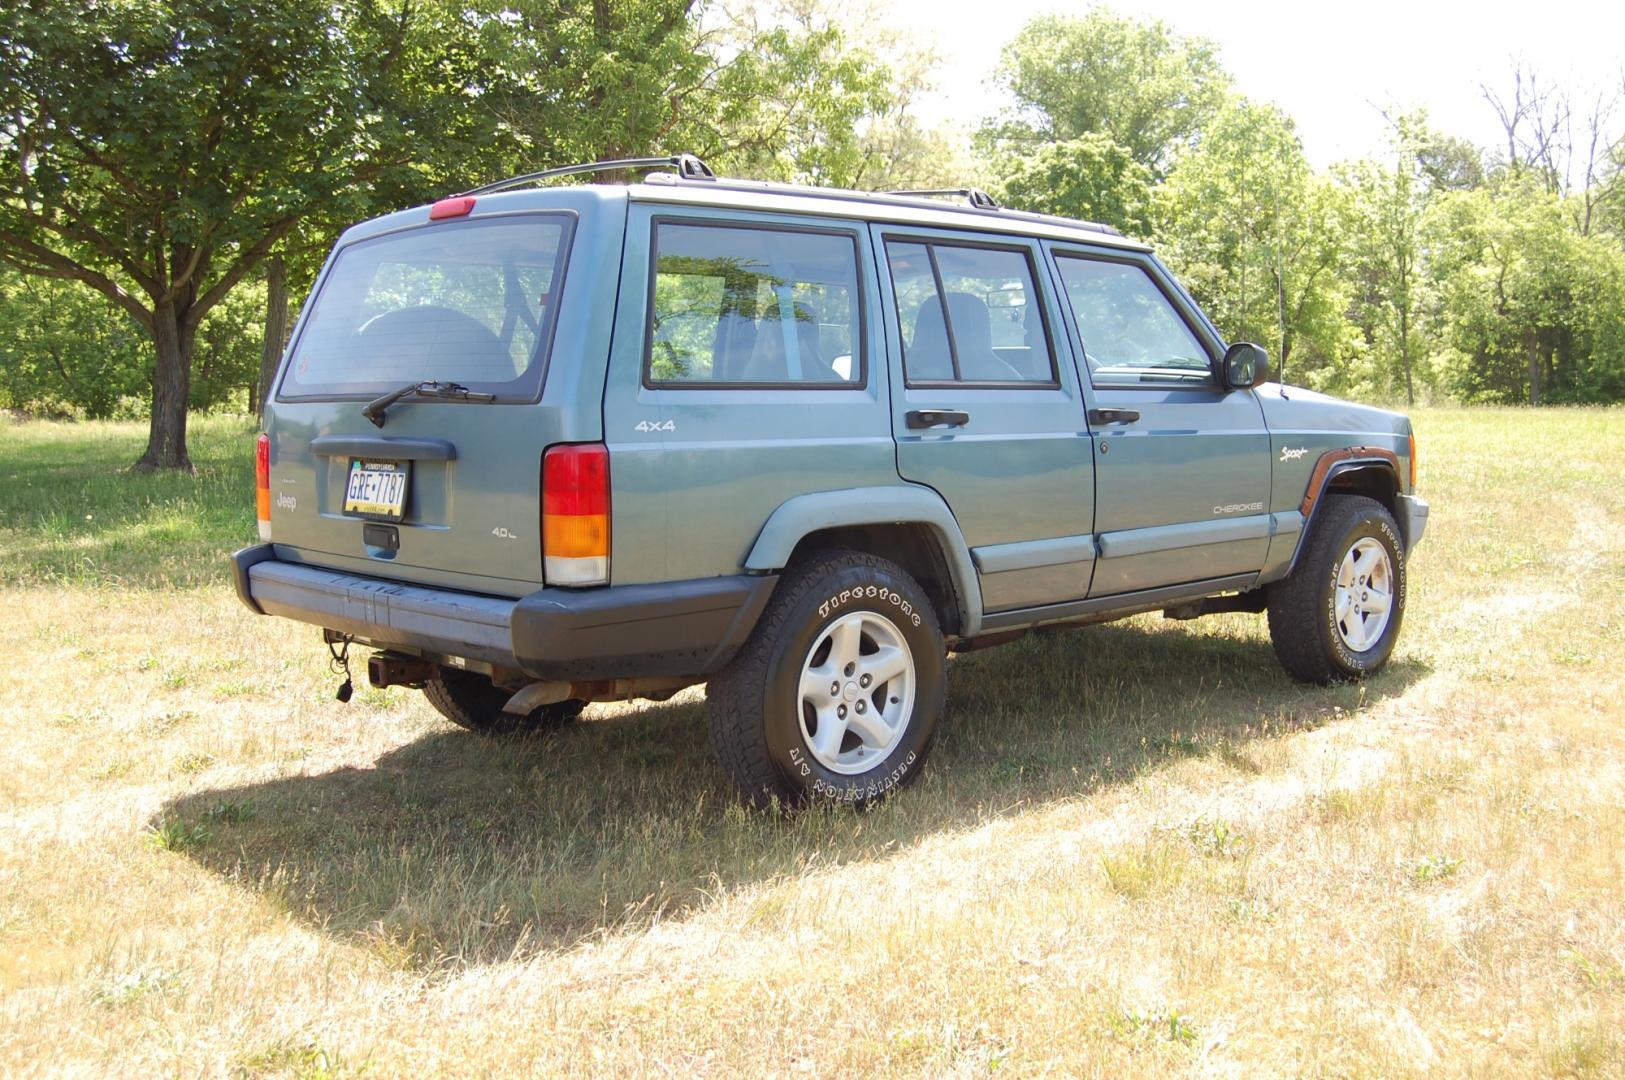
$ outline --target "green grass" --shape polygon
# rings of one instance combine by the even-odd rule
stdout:
[[[191,419],[188,440],[197,475],[131,472],[129,467],[141,454],[148,436],[145,423],[0,422],[0,586],[56,584],[142,588],[186,588],[227,582],[222,553],[252,542],[256,534],[253,498],[254,421],[249,417],[205,416]]]
[[[749,814],[732,803],[709,756],[700,691],[660,704],[599,705],[558,735],[505,743],[455,731],[409,690],[375,692],[340,706],[316,630],[244,611],[226,583],[224,554],[253,538],[250,422],[216,417],[193,423],[197,477],[132,475],[141,426],[0,423],[0,628],[0,739],[0,1074],[423,1075],[598,1073],[1264,1075],[1624,1075],[1625,728],[1625,483],[1625,411],[1429,410],[1417,414],[1431,531],[1413,563],[1407,622],[1392,666],[1367,684],[1322,690],[1291,685],[1278,670],[1260,617],[1233,614],[1184,624],[1147,616],[954,657],[945,727],[918,784],[871,813]]]

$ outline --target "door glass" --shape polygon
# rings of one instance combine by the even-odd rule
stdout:
[[[1142,267],[1125,263],[1059,256],[1057,261],[1083,344],[1091,378],[1096,386],[1213,385],[1209,353]]]
[[[1026,252],[937,243],[891,242],[886,246],[897,304],[905,370],[910,384],[953,382],[1000,384],[1054,382],[1052,355],[1033,280],[1031,264]]]
[[[647,373],[651,384],[694,387],[726,385],[854,385],[862,383],[861,355],[853,356],[854,345],[860,342],[856,242],[851,235],[663,222],[656,226],[656,270]]]

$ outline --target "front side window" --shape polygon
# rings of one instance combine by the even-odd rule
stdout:
[[[1143,268],[1133,264],[1059,255],[1057,262],[1082,341],[1092,381],[1098,386],[1187,385],[1212,385],[1213,378],[1209,353]]]
[[[449,381],[511,399],[533,399],[540,382],[569,230],[569,220],[553,214],[429,225],[348,245],[337,255],[296,344],[280,391],[286,398],[380,394],[420,379]]]
[[[1052,352],[1028,254],[1022,250],[998,249],[919,241],[888,241],[887,254],[897,306],[905,372],[910,385],[952,382],[995,384],[1055,384]]]
[[[849,234],[807,232],[782,229],[660,222],[655,231],[655,273],[650,320],[647,373],[649,384],[698,388],[734,385],[860,386],[863,382],[856,239]]]

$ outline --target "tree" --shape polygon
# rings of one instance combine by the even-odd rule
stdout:
[[[873,164],[874,150],[862,141],[868,118],[903,112],[890,68],[876,53],[855,43],[815,0],[792,0],[709,13],[695,0],[501,0],[478,14],[482,47],[492,60],[480,71],[478,93],[512,137],[519,171],[582,161],[609,160],[684,151],[698,154],[716,167],[762,177],[841,185],[856,183]]]
[[[1204,39],[1177,35],[1161,22],[1121,17],[1104,8],[1094,8],[1083,16],[1044,15],[1028,22],[1004,51],[995,78],[1016,105],[982,126],[977,144],[992,157],[1024,154],[1044,145],[1091,135],[1104,135],[1160,180],[1177,155],[1215,116],[1229,92],[1230,80],[1218,63],[1214,46]]]
[[[1014,156],[1004,163],[1002,183],[997,186],[1004,203],[1017,208],[1109,224],[1131,235],[1146,236],[1151,233],[1151,172],[1109,136],[1097,133],[1043,146],[1028,155]]]
[[[107,311],[104,299],[78,281],[31,277],[0,267],[0,325],[6,329],[0,337],[0,406],[50,415],[82,414],[93,419],[114,416],[123,398],[140,395],[144,381],[143,330],[120,313]]]
[[[1435,277],[1441,290],[1446,333],[1453,355],[1449,373],[1454,390],[1467,401],[1535,404],[1616,400],[1625,395],[1625,255],[1610,239],[1579,233],[1570,205],[1528,170],[1504,169],[1482,188],[1445,194],[1427,224],[1426,242],[1434,254]]]
[[[202,323],[308,215],[371,188],[384,195],[422,183],[413,165],[417,125],[437,111],[407,101],[406,86],[434,97],[463,51],[442,40],[443,55],[424,48],[422,8],[324,0],[111,0],[86,7],[25,0],[7,7],[0,35],[0,171],[9,181],[0,194],[0,259],[27,274],[76,280],[104,295],[140,326],[152,344],[150,441],[136,468],[190,468],[185,439],[194,350]],[[449,154],[466,124],[448,109],[433,133]],[[427,67],[407,73],[415,59]]]
[[[1163,254],[1228,335],[1262,341],[1274,346],[1281,369],[1305,346],[1308,368],[1335,364],[1347,347],[1346,288],[1339,275],[1349,208],[1344,190],[1311,171],[1290,120],[1276,108],[1237,99],[1227,104],[1204,130],[1196,147],[1178,159],[1164,184],[1156,192],[1157,233]]]
[[[1350,315],[1363,332],[1367,346],[1377,351],[1379,379],[1385,389],[1397,381],[1403,386],[1407,402],[1414,405],[1416,358],[1424,349],[1419,323],[1429,288],[1422,224],[1436,192],[1482,170],[1428,127],[1424,112],[1391,115],[1390,161],[1364,160],[1343,168],[1338,180],[1349,189],[1353,199],[1354,227],[1349,230],[1350,272],[1361,288]],[[1380,359],[1384,356],[1398,358],[1397,379],[1388,377],[1393,370]]]

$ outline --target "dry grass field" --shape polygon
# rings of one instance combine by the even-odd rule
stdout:
[[[230,594],[222,555],[252,537],[251,444],[247,421],[198,421],[195,478],[125,476],[145,433],[134,425],[0,424],[0,1075],[247,1076],[577,1075],[1625,1076],[1625,411],[1420,411],[1416,415],[1431,530],[1412,564],[1411,601],[1395,662],[1369,684],[1322,690],[1293,686],[1276,667],[1261,617],[1237,615],[1184,624],[1149,616],[954,658],[944,735],[919,783],[879,810],[769,818],[732,807],[708,756],[699,690],[662,705],[591,706],[583,723],[555,736],[504,744],[457,732],[408,690],[364,691],[342,706],[316,630],[250,615]]]

